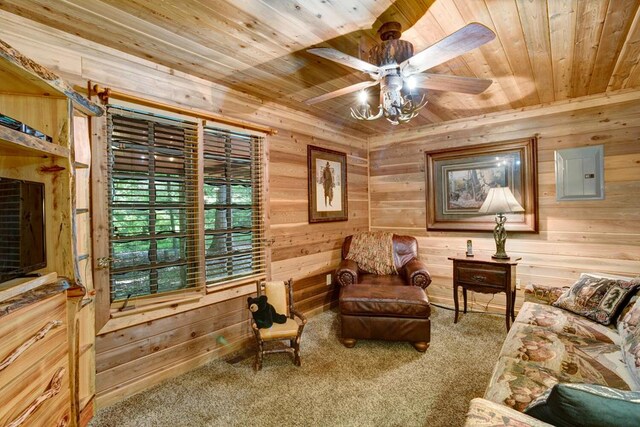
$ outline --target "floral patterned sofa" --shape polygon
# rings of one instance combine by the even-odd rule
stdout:
[[[615,322],[607,326],[550,304],[559,299],[566,289],[536,285],[526,288],[525,302],[505,340],[484,399],[474,399],[471,404],[465,426],[537,425],[545,424],[521,412],[535,399],[557,383],[585,383],[602,385],[621,390],[640,390],[640,300],[637,293],[626,304]]]

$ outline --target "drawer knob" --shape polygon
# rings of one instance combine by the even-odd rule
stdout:
[[[486,281],[486,277],[481,275],[475,275],[474,274],[473,279],[478,282],[482,282]]]
[[[28,408],[23,411],[20,415],[10,423],[7,427],[17,427],[25,423],[25,422],[31,415],[34,412],[47,400],[58,394],[61,390],[64,377],[65,369],[60,367],[54,374],[46,390],[31,403]]]
[[[22,354],[38,341],[44,338],[50,330],[58,327],[62,325],[62,321],[58,320],[51,320],[37,332],[5,358],[0,364],[0,372],[6,368],[10,365]]]

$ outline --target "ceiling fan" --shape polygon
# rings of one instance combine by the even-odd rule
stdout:
[[[313,48],[306,50],[310,53],[342,64],[368,74],[372,80],[355,84],[305,101],[309,105],[314,104],[361,90],[358,109],[351,108],[351,116],[360,120],[374,120],[383,116],[394,125],[405,123],[414,118],[427,103],[424,93],[420,96],[414,89],[418,88],[476,94],[481,93],[491,85],[493,80],[427,73],[423,72],[480,46],[495,38],[495,33],[481,23],[470,23],[415,55],[412,43],[400,39],[402,27],[399,22],[387,22],[381,26],[378,32],[381,42],[369,49],[369,62],[357,58],[331,48]],[[368,103],[365,89],[380,84],[380,102],[377,113],[373,113]]]

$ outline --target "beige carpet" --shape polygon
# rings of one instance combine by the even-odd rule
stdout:
[[[303,334],[301,368],[294,367],[287,355],[281,354],[266,356],[262,372],[253,372],[251,357],[232,364],[221,359],[98,412],[91,426],[310,426],[459,426],[463,424],[469,400],[482,396],[506,333],[503,317],[480,314],[466,314],[457,325],[453,325],[453,312],[433,307],[431,345],[426,353],[419,353],[410,344],[403,342],[361,341],[352,349],[344,348],[338,340],[338,316],[333,310],[311,318]]]

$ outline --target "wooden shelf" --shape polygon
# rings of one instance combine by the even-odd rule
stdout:
[[[6,300],[45,284],[51,283],[57,280],[57,273],[49,273],[39,277],[19,278],[0,283],[0,301]]]
[[[27,156],[32,157],[53,156],[67,158],[69,157],[69,149],[65,147],[39,139],[33,136],[2,126],[0,126],[0,153],[4,156]]]

